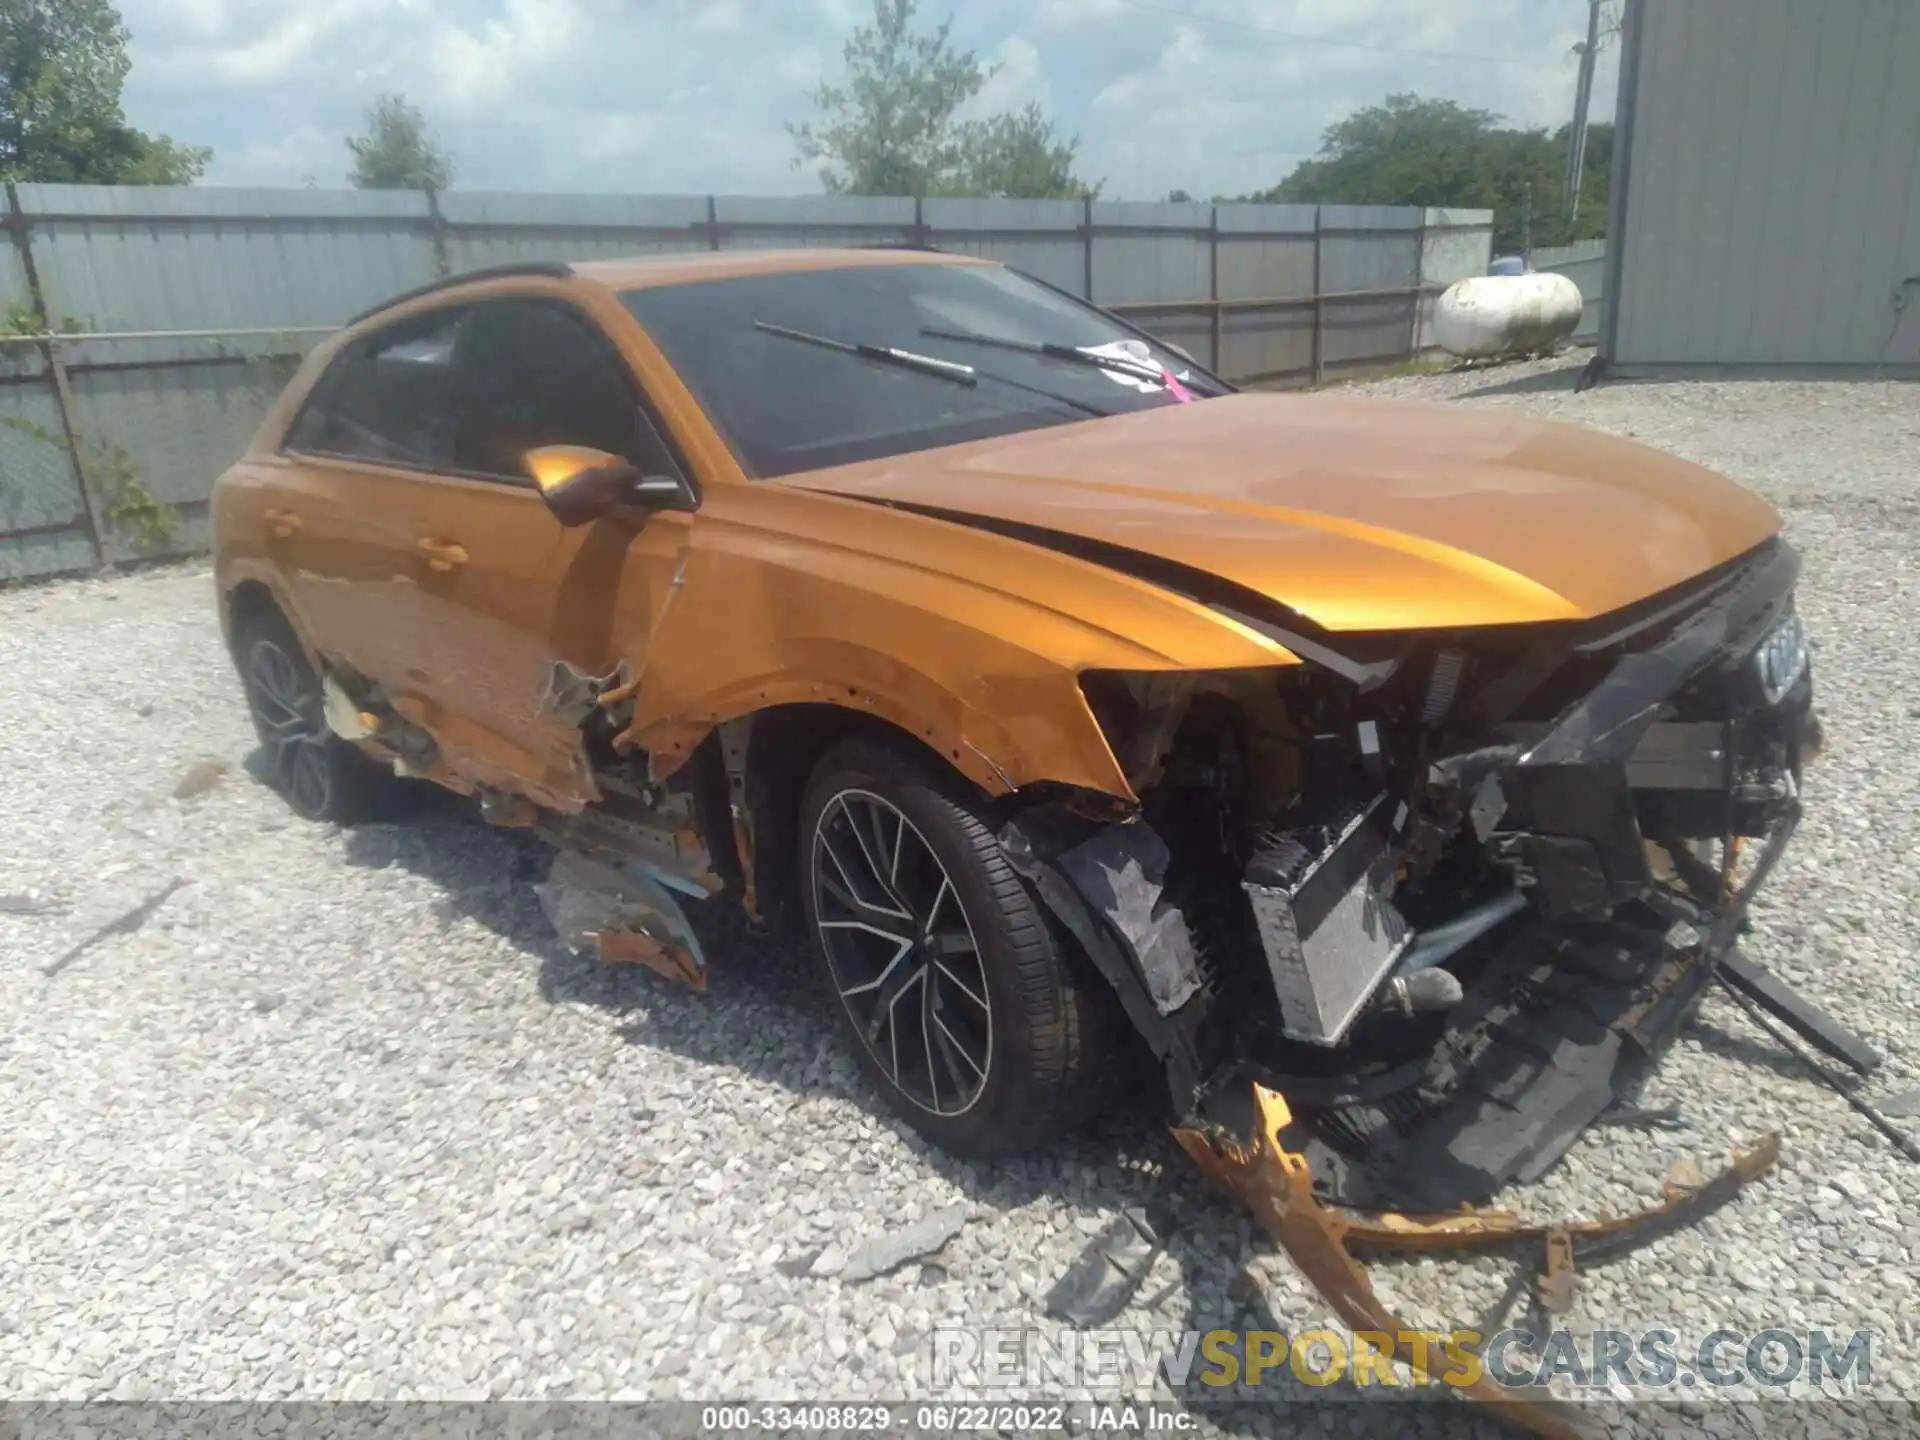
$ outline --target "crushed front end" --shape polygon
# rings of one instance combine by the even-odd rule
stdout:
[[[1777,539],[1675,590],[1595,621],[1398,637],[1321,635],[1292,617],[1254,618],[1308,662],[1279,670],[1161,676],[1088,674],[1085,692],[1142,802],[1138,816],[1120,824],[1067,797],[1021,811],[1002,833],[1002,846],[1109,981],[1163,1065],[1181,1123],[1251,1133],[1253,1083],[1286,1097],[1317,1196],[1343,1205],[1433,1211],[1482,1202],[1507,1182],[1537,1177],[1622,1093],[1676,1030],[1720,964],[1731,962],[1748,903],[1795,829],[1801,768],[1819,745],[1804,635],[1793,605],[1799,558]]]

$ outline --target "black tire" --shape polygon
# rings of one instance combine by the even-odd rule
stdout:
[[[1010,1155],[1035,1147],[1088,1120],[1099,1102],[1113,1044],[1110,1000],[1062,947],[1039,902],[1001,854],[983,804],[926,760],[871,741],[852,741],[833,749],[817,766],[804,794],[797,840],[798,880],[818,969],[863,1066],[893,1108],[930,1141],[953,1153],[982,1158]],[[909,996],[919,1005],[925,1067],[915,1058]],[[916,848],[916,841],[937,865],[953,899],[944,899]],[[892,863],[891,884],[868,862],[878,851]],[[875,1019],[888,995],[887,1013],[900,1021]],[[889,812],[905,822],[893,830]]]
[[[326,727],[321,684],[289,623],[277,609],[261,606],[239,617],[234,629],[234,657],[255,729],[262,745],[265,777],[299,816],[316,822],[349,825],[394,812],[400,782]]]

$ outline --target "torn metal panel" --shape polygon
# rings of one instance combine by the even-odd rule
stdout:
[[[632,683],[632,666],[624,658],[611,672],[603,676],[593,676],[565,660],[556,660],[543,672],[536,697],[537,709],[569,725],[580,726],[599,708],[610,693],[621,691]]]
[[[642,964],[699,989],[705,989],[707,964],[701,945],[683,910],[660,879],[637,862],[618,868],[573,850],[559,851],[545,884],[534,887],[547,917],[563,941],[577,952],[612,960]]]
[[[599,780],[606,797],[601,804],[571,815],[543,815],[537,828],[557,847],[599,854],[644,865],[665,884],[695,899],[705,899],[725,888],[699,823],[695,799],[686,791],[666,785],[636,785],[616,773],[603,773]]]

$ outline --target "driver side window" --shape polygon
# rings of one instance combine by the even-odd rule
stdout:
[[[515,297],[481,302],[469,307],[460,329],[457,356],[460,399],[450,467],[465,473],[527,482],[524,453],[543,445],[584,445],[632,459],[639,398],[616,351],[594,325],[562,303]]]

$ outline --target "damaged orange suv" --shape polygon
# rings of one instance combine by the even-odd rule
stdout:
[[[1770,506],[1717,475],[1624,441],[1510,412],[1241,392],[1109,313],[993,262],[927,252],[807,250],[515,266],[446,280],[360,316],[309,359],[213,500],[222,619],[274,775],[299,813],[346,822],[397,772],[470,793],[493,824],[536,828],[557,850],[541,899],[567,944],[703,987],[710,963],[683,907],[722,896],[765,926],[801,929],[873,1083],[933,1141],[968,1154],[1014,1151],[1061,1131],[1103,1096],[1104,1063],[1139,1046],[1155,1058],[1180,1121],[1229,1117],[1255,1080],[1286,1095],[1324,1194],[1440,1209],[1544,1170],[1674,1031],[1717,968],[1779,992],[1734,949],[1747,904],[1796,823],[1800,766],[1815,742],[1805,638],[1793,607],[1797,564]]]

